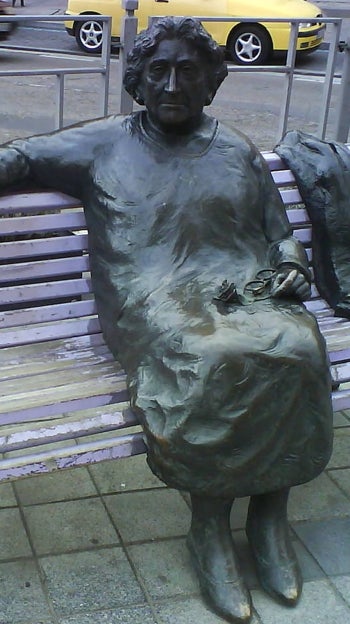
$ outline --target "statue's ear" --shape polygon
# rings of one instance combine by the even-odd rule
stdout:
[[[142,95],[138,89],[134,94],[134,99],[138,105],[144,105],[144,99]]]

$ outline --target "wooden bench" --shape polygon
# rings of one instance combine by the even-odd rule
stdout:
[[[0,447],[0,481],[144,453],[146,449],[141,430],[129,407],[124,374],[104,343],[91,290],[84,214],[77,201],[58,192],[15,193],[0,197],[1,236],[0,241]],[[306,305],[316,316],[327,344],[332,366],[332,375],[339,385],[333,393],[334,411],[350,408],[350,322],[335,317],[313,286],[312,300]],[[296,236],[305,246],[311,261],[310,238],[311,228],[292,174],[274,153],[263,153],[285,204]]]

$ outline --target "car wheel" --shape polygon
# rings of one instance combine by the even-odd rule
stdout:
[[[90,17],[87,21],[81,22],[77,22],[75,30],[75,36],[78,46],[84,51],[90,53],[100,53],[102,48],[102,42],[103,24],[96,19]]]
[[[272,45],[270,37],[267,31],[257,25],[241,24],[232,31],[227,45],[227,49],[232,60],[235,64],[244,65],[260,65],[266,63],[272,52]]]

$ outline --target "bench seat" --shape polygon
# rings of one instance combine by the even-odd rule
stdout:
[[[57,192],[40,191],[31,193],[20,192],[0,197],[1,234],[0,239],[0,350],[1,366],[0,389],[0,482],[26,476],[144,453],[146,448],[141,430],[133,413],[129,408],[124,374],[105,344],[101,331],[91,290],[86,226],[82,208],[75,199]],[[316,316],[327,344],[335,389],[332,396],[334,411],[350,408],[350,321],[335,317],[313,285],[311,299],[306,305]],[[276,154],[263,153],[279,189],[296,237],[302,242],[312,264],[311,227],[293,176]]]

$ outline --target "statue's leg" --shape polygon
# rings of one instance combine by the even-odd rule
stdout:
[[[284,604],[294,607],[300,596],[302,588],[302,579],[300,570],[290,537],[287,516],[287,508],[289,488],[272,493],[251,497],[248,513],[246,531],[255,562],[258,577],[263,588],[273,597]]]
[[[233,501],[219,498],[200,497],[192,495],[192,520],[187,542],[191,555],[192,560],[198,576],[202,594],[215,612],[230,622],[237,624],[247,623],[251,616],[251,600],[249,592],[242,580],[234,547],[230,525],[230,513]]]

